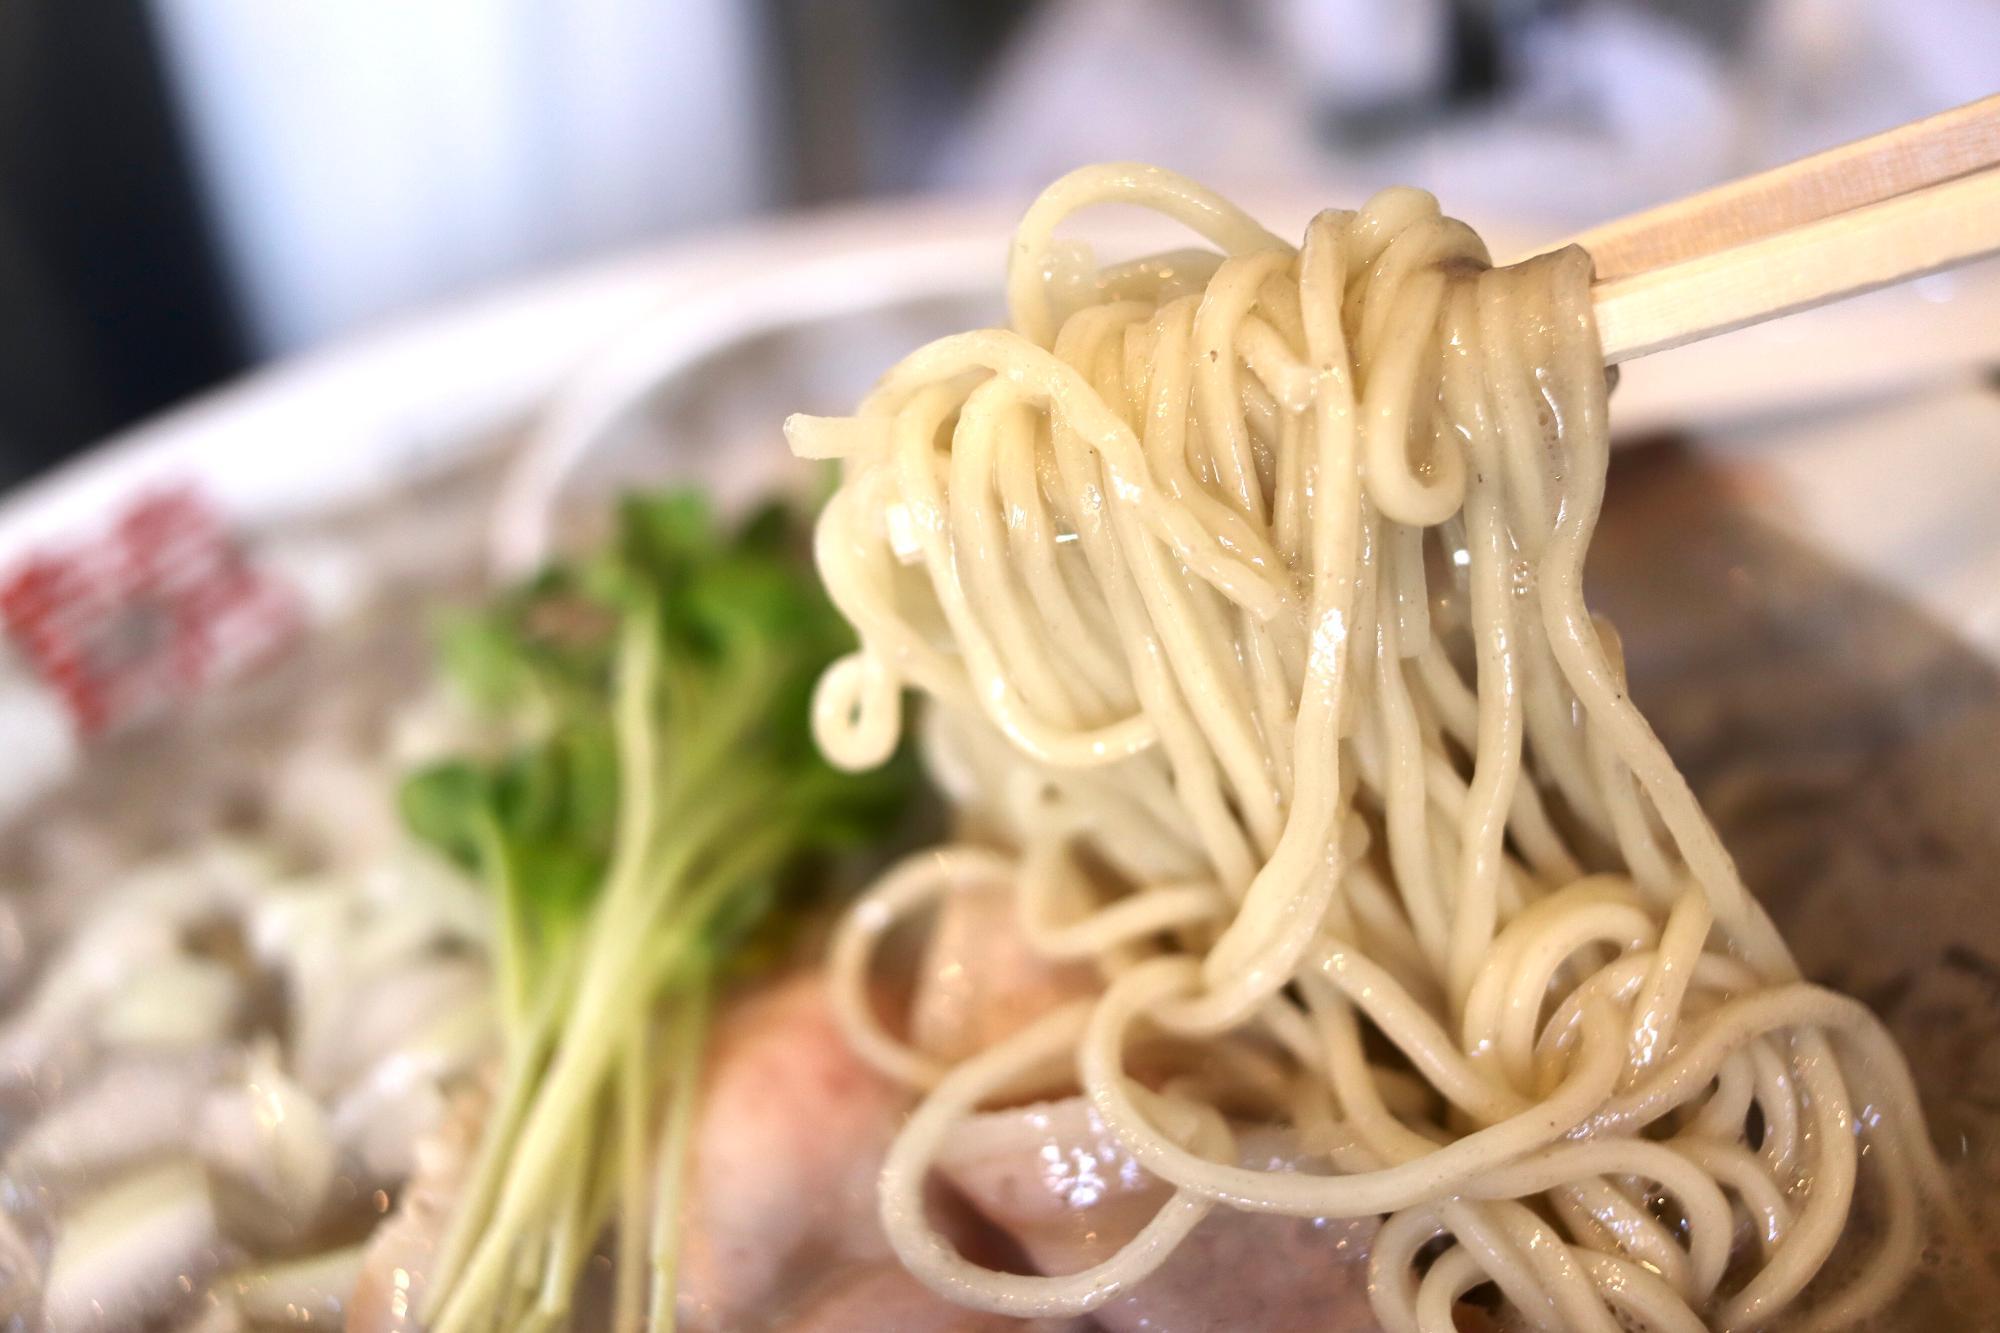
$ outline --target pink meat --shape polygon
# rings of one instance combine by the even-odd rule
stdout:
[[[1052,963],[1035,954],[1017,927],[1011,898],[1003,894],[968,892],[954,895],[942,906],[921,961],[911,1019],[911,1040],[927,1053],[947,1061],[960,1060],[993,1045],[1064,1002],[1093,993],[1099,988],[1094,969],[1078,964]]]
[[[1363,1333],[1376,1328],[1366,1295],[1366,1250],[1376,1222],[1290,1218],[1218,1208],[1187,1239],[1162,1269],[1130,1293],[1095,1312],[1095,1321],[1113,1333],[1203,1333],[1255,1329],[1263,1333]],[[986,1218],[1016,1239],[1034,1267],[1048,1273],[1074,1272],[1102,1261],[1132,1237],[1167,1197],[1168,1190],[1134,1161],[1079,1098],[980,1116],[940,1165],[945,1176]],[[1240,1138],[1245,1165],[1291,1167],[1289,1145],[1270,1132],[1245,1131]]]
[[[850,1052],[830,1014],[823,977],[813,974],[794,978],[747,997],[724,1013],[718,1024],[689,1167],[689,1203],[684,1213],[680,1305],[684,1326],[695,1329],[743,1329],[784,1300],[802,1276],[838,1265],[884,1261],[890,1252],[876,1220],[876,1178],[884,1155],[909,1106],[908,1094],[879,1077]]]

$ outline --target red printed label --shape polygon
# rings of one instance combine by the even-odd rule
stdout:
[[[301,606],[289,587],[254,565],[213,507],[188,488],[149,493],[131,505],[103,537],[65,550],[39,553],[21,562],[0,584],[0,616],[14,645],[64,701],[81,733],[91,737],[158,714],[271,658],[301,628]]]

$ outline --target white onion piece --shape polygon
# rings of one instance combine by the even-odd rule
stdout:
[[[378,1060],[334,1101],[330,1115],[335,1138],[345,1152],[358,1161],[366,1180],[398,1181],[414,1173],[416,1146],[441,1121],[445,1108],[444,1084],[471,1071],[493,1050],[495,1027],[492,1005],[479,993],[442,1013],[404,1044]]]
[[[486,967],[469,959],[445,957],[420,965],[408,962],[350,977],[323,997],[307,997],[295,1029],[293,1050],[294,1068],[301,1082],[321,1097],[329,1097],[360,1079],[383,1057],[401,1048],[415,1034],[467,1003],[489,995]]]
[[[250,1192],[262,1206],[251,1226],[274,1233],[257,1239],[284,1243],[305,1229],[319,1214],[336,1174],[338,1155],[325,1114],[316,1101],[284,1074],[272,1045],[261,1042],[251,1053],[241,1074],[207,1093],[195,1118],[192,1147],[225,1180]]]
[[[95,1020],[96,1035],[107,1047],[184,1049],[224,1041],[235,1026],[242,999],[242,980],[227,966],[212,960],[179,953],[154,959],[125,978],[105,1000]]]
[[[347,1303],[361,1273],[365,1249],[360,1245],[280,1262],[229,1275],[217,1282],[212,1290],[220,1307],[232,1307],[240,1318],[256,1325],[299,1325],[317,1328],[341,1328]]]
[[[50,963],[47,971],[17,1015],[0,1030],[0,1078],[32,1078],[45,1069],[64,1046],[82,1039],[98,1006],[143,964],[175,954],[179,934],[170,922],[120,916],[96,922]]]
[[[47,1333],[138,1327],[165,1311],[186,1294],[182,1283],[198,1281],[215,1261],[220,1238],[207,1181],[199,1164],[178,1159],[127,1176],[73,1207],[60,1222],[44,1298],[43,1317]]]
[[[288,844],[301,847],[318,862],[338,866],[369,864],[390,857],[406,838],[393,798],[395,776],[380,763],[362,759],[348,746],[323,742],[299,748],[279,763],[271,787],[271,814],[277,835]]]
[[[8,1173],[38,1188],[61,1192],[141,1160],[183,1148],[203,1094],[213,1081],[213,1060],[183,1057],[138,1058],[111,1063],[92,1081],[56,1105],[26,1129],[7,1157]]]
[[[147,1011],[154,1002],[127,995],[137,973],[148,964],[179,957],[182,930],[205,919],[240,912],[273,882],[277,869],[268,854],[225,840],[190,855],[168,858],[133,870],[91,906],[90,914],[47,966],[30,995],[0,1030],[0,1078],[35,1078],[67,1047],[81,1040],[101,1007],[109,1003],[121,1008],[111,1025],[145,1043],[156,1033],[184,1043],[196,1016],[173,1012],[181,999],[214,1000],[214,980],[191,983],[206,994],[156,997],[169,1011],[157,1016]],[[198,1017],[213,1026],[214,1008],[199,1009]]]
[[[441,943],[465,943],[483,946],[491,937],[493,919],[490,900],[483,888],[430,849],[406,846],[403,854],[361,875],[360,894],[376,914],[376,919],[418,931],[426,949]]]
[[[0,1322],[26,1317],[40,1300],[42,1274],[39,1261],[33,1249],[20,1233],[12,1219],[4,1212],[0,1212]]]
[[[269,851],[238,841],[223,838],[186,853],[166,857],[135,867],[121,878],[104,899],[92,905],[92,916],[99,921],[115,916],[186,926],[216,916],[239,914],[281,877],[278,862]],[[93,933],[88,927],[77,934],[79,944]]]

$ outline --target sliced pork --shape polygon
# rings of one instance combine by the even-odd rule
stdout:
[[[884,1080],[852,1054],[833,1021],[823,976],[810,974],[788,979],[730,1005],[718,1019],[688,1171],[688,1203],[683,1216],[680,1306],[683,1325],[689,1329],[729,1331],[757,1327],[767,1311],[780,1307],[802,1276],[840,1265],[886,1261],[890,1254],[876,1218],[876,1179],[882,1159],[910,1104],[909,1094]]]
[[[1218,1208],[1213,1211],[1153,1277],[1094,1313],[1095,1322],[1113,1333],[1359,1333],[1376,1328],[1367,1299],[1365,1259],[1375,1220],[1298,1219]],[[1162,1183],[1144,1171],[1081,1099],[1074,1098],[978,1116],[954,1137],[941,1172],[988,1220],[1015,1238],[1035,1269],[1052,1274],[1077,1271],[1104,1260],[1135,1235],[1170,1193]],[[1283,1134],[1246,1129],[1238,1141],[1243,1164],[1265,1169],[1296,1167],[1295,1152]]]

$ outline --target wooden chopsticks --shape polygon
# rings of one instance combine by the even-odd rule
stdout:
[[[1598,275],[1592,298],[1607,362],[1614,363],[2000,253],[2000,96],[1995,96],[1617,221],[1574,238],[1593,255]]]

